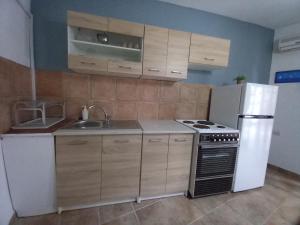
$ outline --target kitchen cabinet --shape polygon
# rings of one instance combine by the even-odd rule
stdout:
[[[188,188],[190,168],[193,140],[193,134],[148,134],[143,137],[142,159],[141,176],[141,187],[140,194],[142,198],[149,197],[153,197],[162,195],[187,192]]]
[[[101,160],[102,140],[102,136],[56,136],[56,165],[57,187],[57,203],[58,207],[68,207],[95,203],[100,201],[101,173]]]
[[[155,196],[156,195],[161,195],[165,193],[166,181],[166,175],[168,151],[168,147],[169,135],[144,135],[143,138],[142,159],[141,174],[141,188],[140,195],[143,197]]]
[[[115,200],[135,198],[139,195],[140,173],[141,145],[142,139],[142,135],[109,135],[107,136],[103,136],[102,166],[102,171],[101,196],[101,200]]]
[[[142,73],[142,57],[143,47],[144,25],[123,20],[105,17],[91,15],[83,13],[68,11],[68,66],[71,70],[82,73],[119,76],[134,77],[140,77]]]
[[[190,36],[191,34],[187,32],[178,31],[169,29],[168,46],[167,64],[166,73],[166,77],[171,80],[180,80],[187,79],[188,61],[189,56]]]
[[[167,61],[168,41],[168,29],[149,25],[145,25],[144,45],[143,68],[143,78],[150,78],[155,79],[162,78],[166,77],[166,65]]]
[[[230,53],[230,40],[213,37],[197,34],[192,33],[191,38],[190,52],[189,61],[189,68],[194,69],[215,69],[227,67]]]
[[[173,193],[184,192],[188,190],[189,179],[192,149],[193,141],[193,135],[189,134],[174,134],[170,136],[169,142],[168,163],[167,170],[166,193]]]

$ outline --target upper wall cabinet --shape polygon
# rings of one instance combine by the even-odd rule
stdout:
[[[84,73],[114,75],[132,77],[140,77],[142,73],[142,60],[143,46],[144,26],[143,24],[133,23],[127,21],[75,12],[69,11],[68,14],[68,64],[69,68],[75,71]]]
[[[145,25],[144,47],[143,70],[143,74],[142,78],[158,79],[165,80],[182,80],[187,78],[187,72],[189,51],[190,41],[190,33],[168,29],[147,25]]]
[[[227,67],[229,58],[230,50],[230,40],[223,39],[207,36],[192,33],[191,38],[190,52],[189,61],[189,68],[194,69],[215,69]]]

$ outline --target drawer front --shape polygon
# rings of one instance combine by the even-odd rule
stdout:
[[[167,165],[168,149],[169,135],[144,135],[143,138],[142,162],[141,181],[141,196],[145,197],[159,195],[165,193],[166,181],[166,173]]]
[[[169,147],[168,160],[168,169],[170,168],[174,169],[179,168],[190,168],[191,158],[193,143],[193,135],[189,134],[183,134],[181,135],[170,135]]]
[[[102,164],[102,173],[101,196],[101,200],[118,199],[124,199],[128,198],[137,197],[139,192],[140,167],[141,151],[141,143],[142,139],[141,135],[115,135],[113,136],[104,136],[103,139]]]
[[[142,72],[142,63],[138,63],[126,61],[109,61],[108,66],[108,72],[124,74],[131,74],[138,75],[135,77],[137,77],[141,76]]]
[[[108,29],[108,18],[106,17],[97,16],[88,14],[71,11],[68,11],[68,25],[78,27],[86,28],[103,31],[107,31]]]
[[[108,61],[104,59],[98,59],[84,56],[80,55],[69,55],[68,62],[68,64],[69,68],[75,71],[82,72],[86,72],[92,74],[98,74],[102,72],[107,72],[108,70]]]
[[[58,206],[70,206],[86,204],[92,204],[100,201],[101,165],[101,136],[68,136],[64,137],[56,137],[56,164],[57,186],[57,196]]]
[[[135,23],[117,19],[109,18],[109,24],[108,28],[110,32],[118,33],[132,36],[143,37],[144,35],[144,24]]]

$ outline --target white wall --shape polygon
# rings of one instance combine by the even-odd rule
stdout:
[[[11,218],[14,212],[13,208],[12,207],[11,201],[9,193],[8,188],[6,177],[5,168],[4,170],[3,154],[1,140],[0,141],[0,225],[8,225]]]
[[[11,60],[23,65],[30,66],[29,34],[30,30],[30,20],[15,0],[0,0],[0,56]],[[30,0],[20,0],[26,10],[30,12]]]
[[[279,92],[272,140],[269,159],[269,163],[290,171],[300,174],[300,83],[292,83],[288,84],[279,84]],[[300,50],[282,53],[273,53],[270,78],[270,84],[274,84],[274,76],[277,71],[300,69]],[[275,41],[282,38],[287,38],[296,36],[300,36],[300,23],[275,30],[275,34],[274,39]]]

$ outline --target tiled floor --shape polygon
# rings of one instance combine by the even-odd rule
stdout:
[[[162,199],[145,201],[140,204],[132,203],[126,203],[110,206],[65,212],[60,215],[55,214],[23,219],[18,219],[15,225],[115,225],[300,225],[300,179],[285,174],[269,168],[265,187],[258,189],[245,192],[230,194],[226,194],[190,200],[182,196]]]

